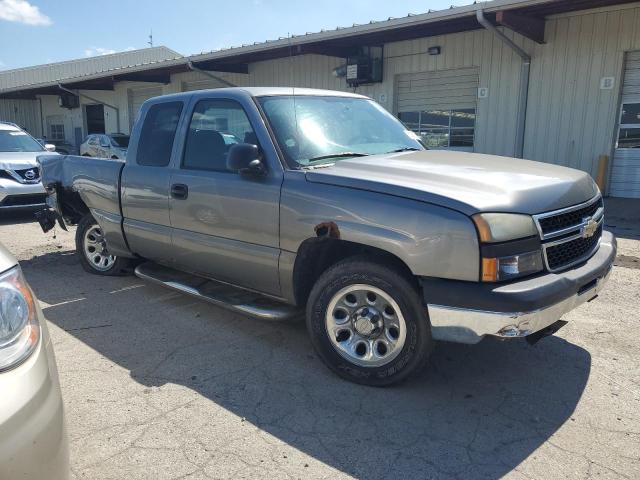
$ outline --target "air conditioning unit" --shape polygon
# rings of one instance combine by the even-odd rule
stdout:
[[[378,83],[383,81],[383,46],[366,46],[364,47],[359,47],[357,53],[348,57],[346,67],[346,80],[348,85],[354,87],[365,84]]]
[[[65,95],[60,95],[58,99],[58,103],[61,108],[65,108],[70,109],[79,108],[80,105],[78,96],[70,94],[63,94]]]

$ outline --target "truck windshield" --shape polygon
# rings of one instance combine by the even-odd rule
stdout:
[[[43,146],[25,132],[18,130],[0,130],[0,152],[40,152],[44,151]]]
[[[326,96],[301,96],[265,96],[258,99],[273,130],[279,146],[291,168],[302,168],[314,165],[331,163],[350,158],[400,151],[421,150],[425,149],[414,133],[408,130],[394,117],[378,104],[368,99],[350,97]]]

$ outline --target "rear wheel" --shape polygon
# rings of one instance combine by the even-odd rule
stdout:
[[[391,266],[377,263],[373,257],[355,257],[340,262],[324,272],[313,287],[307,306],[307,325],[314,347],[327,366],[340,376],[354,382],[375,386],[385,386],[401,381],[424,365],[432,349],[433,342],[428,319],[417,289],[402,273]]]
[[[76,249],[83,269],[90,273],[109,276],[120,275],[125,275],[130,273],[130,259],[119,257],[111,254],[108,250],[103,231],[91,214],[87,214],[80,221],[76,233]]]

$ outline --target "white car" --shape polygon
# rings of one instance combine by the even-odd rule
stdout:
[[[114,133],[112,134],[90,134],[80,146],[80,155],[93,157],[117,159],[125,159],[129,142],[129,135]]]
[[[8,122],[0,122],[0,210],[42,207],[45,203],[45,192],[41,182],[36,156],[55,151],[55,145],[43,145],[25,131],[15,124]]]

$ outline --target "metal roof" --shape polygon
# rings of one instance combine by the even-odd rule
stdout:
[[[249,63],[284,57],[307,54],[320,54],[345,58],[356,46],[373,45],[471,30],[482,28],[476,20],[476,11],[481,8],[489,21],[498,24],[497,15],[506,12],[515,14],[526,21],[537,22],[550,15],[618,4],[634,3],[638,0],[493,0],[464,6],[395,18],[342,28],[298,35],[183,57],[175,57],[176,52],[166,49],[173,56],[169,59],[161,58],[147,61],[131,58],[129,64],[124,61],[114,66],[105,65],[102,70],[84,71],[72,76],[53,79],[54,75],[41,79],[33,75],[27,81],[8,83],[3,83],[2,76],[16,71],[0,72],[0,97],[10,97],[27,98],[36,94],[59,94],[58,84],[63,83],[66,88],[111,90],[116,81],[140,81],[169,83],[171,74],[189,71],[195,66],[200,69],[225,72],[248,73]],[[35,70],[46,70],[49,66],[29,67]],[[135,51],[142,52],[149,49]]]
[[[179,58],[180,54],[164,46],[153,47],[66,61],[28,67],[9,70],[0,71],[0,89],[16,87],[60,81],[80,76],[94,74],[128,66]]]

